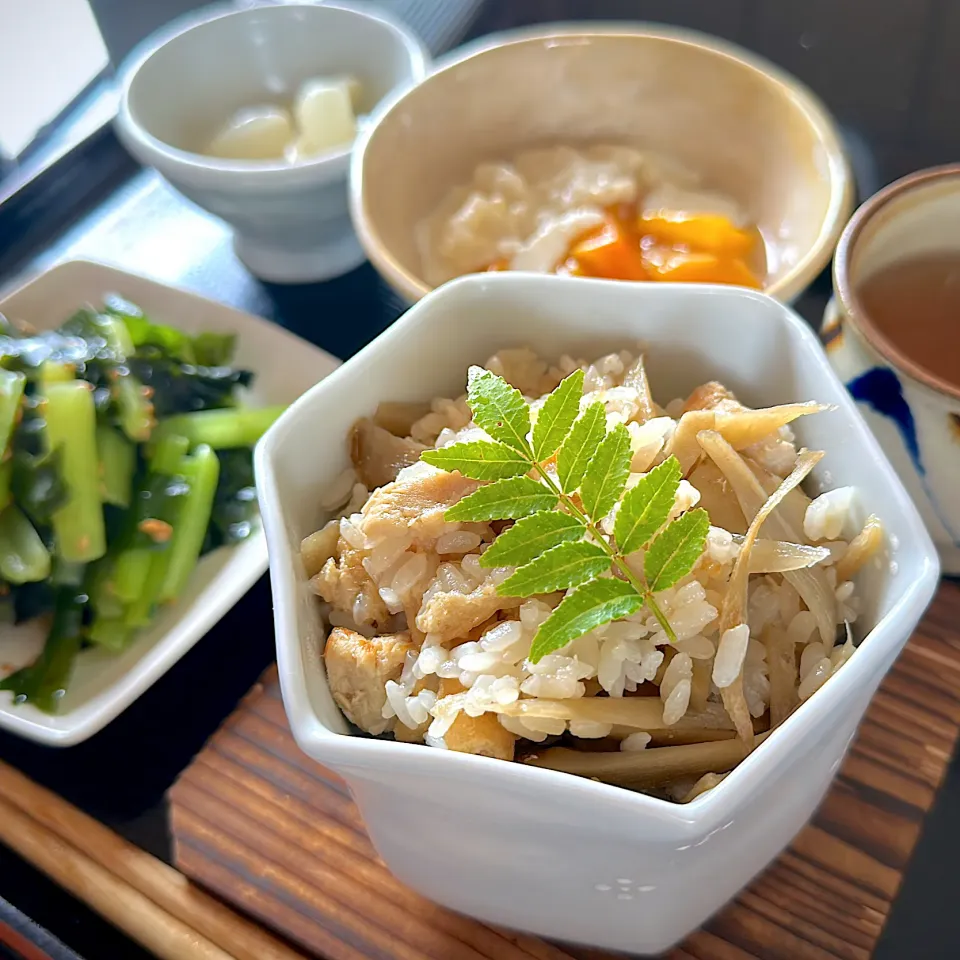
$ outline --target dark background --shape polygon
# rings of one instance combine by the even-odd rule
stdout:
[[[525,23],[576,18],[650,20],[698,28],[740,42],[798,75],[826,101],[843,128],[862,198],[909,170],[956,160],[960,151],[960,0],[557,0],[384,0],[384,4],[417,25],[436,53],[468,32],[472,36]],[[327,285],[267,286],[250,277],[234,257],[225,228],[180,198],[152,173],[139,171],[106,129],[0,205],[0,284],[21,270],[37,270],[67,256],[87,256],[150,275],[271,318],[345,359],[396,318],[401,307],[367,265]],[[163,797],[168,786],[273,658],[273,640],[269,590],[264,580],[189,654],[118,720],[83,746],[52,751],[0,734],[0,755],[160,857],[169,857]],[[960,769],[955,762],[927,827],[876,955],[877,959],[960,957],[960,910],[955,905],[955,864],[960,863]],[[6,851],[0,848],[0,895],[41,923],[90,960],[144,958],[146,954]],[[147,30],[192,4],[189,0],[93,0],[112,54],[122,54]],[[829,279],[823,276],[797,306],[815,324],[829,294]],[[0,0],[0,28],[10,6],[30,0]],[[483,7],[470,27],[471,8]]]

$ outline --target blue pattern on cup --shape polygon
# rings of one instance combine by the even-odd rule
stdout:
[[[895,372],[891,368],[874,366],[845,384],[855,400],[865,404],[881,415],[890,418],[897,428],[936,515],[955,543],[960,544],[960,540],[952,529],[928,483],[921,455],[914,416],[904,396],[900,382]]]

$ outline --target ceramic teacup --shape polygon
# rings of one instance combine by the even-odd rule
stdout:
[[[960,251],[960,164],[919,171],[891,184],[860,206],[841,236],[834,263],[834,295],[825,314],[822,335],[831,362],[847,386],[918,507],[939,550],[944,574],[960,575],[960,341],[953,339],[942,345],[957,356],[958,376],[952,383],[925,370],[882,334],[865,309],[857,290],[869,278],[899,262],[931,254]],[[912,316],[904,315],[903,324],[910,325]]]

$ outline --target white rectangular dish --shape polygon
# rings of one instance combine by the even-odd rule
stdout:
[[[936,587],[939,567],[933,546],[912,503],[828,362],[813,332],[793,311],[764,295],[730,287],[622,283],[500,273],[461,278],[428,295],[382,336],[293,406],[264,437],[256,454],[258,488],[270,552],[280,675],[285,705],[297,741],[307,754],[343,775],[353,791],[377,849],[397,877],[438,902],[487,922],[523,929],[548,937],[634,953],[659,953],[697,927],[775,857],[813,813],[837,769],[874,691],[912,632]],[[505,347],[528,345],[551,361],[563,353],[592,357],[644,343],[654,397],[685,396],[696,384],[719,379],[751,407],[813,399],[836,406],[836,410],[796,422],[797,443],[827,452],[810,486],[856,486],[861,510],[884,519],[890,554],[859,574],[863,608],[855,629],[860,645],[848,664],[805,703],[718,786],[686,806],[551,770],[409,744],[352,736],[329,692],[321,658],[324,628],[299,558],[299,540],[319,526],[318,496],[348,464],[346,437],[352,423],[385,400],[409,401],[462,394],[466,368]]]
[[[129,648],[117,655],[92,647],[81,652],[58,715],[48,715],[30,704],[14,705],[11,692],[0,692],[0,727],[43,744],[66,746],[83,741],[110,722],[174,664],[222,617],[267,569],[267,555],[263,529],[259,529],[238,547],[220,549],[203,558],[184,596],[138,636]],[[105,294],[116,293],[138,305],[150,316],[191,333],[208,331],[237,333],[236,366],[252,370],[256,376],[248,397],[252,406],[290,403],[338,366],[339,360],[270,322],[190,293],[96,263],[79,260],[59,264],[0,300],[0,313],[12,320],[24,320],[41,330],[58,326],[85,303],[100,304]],[[0,662],[4,676],[33,660],[43,645],[44,631],[34,623],[16,627],[0,626]]]

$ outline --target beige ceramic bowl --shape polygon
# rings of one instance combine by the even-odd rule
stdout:
[[[826,265],[852,206],[852,181],[837,130],[825,108],[805,87],[767,62],[735,46],[698,33],[638,24],[580,24],[500,34],[461,49],[442,61],[425,81],[383,102],[354,149],[351,174],[351,209],[357,233],[373,265],[402,296],[413,302],[428,292],[414,238],[414,226],[430,213],[451,187],[468,181],[478,162],[508,159],[528,145],[626,143],[676,159],[701,175],[705,185],[731,195],[760,227],[772,256],[768,292],[787,302],[797,296]]]

